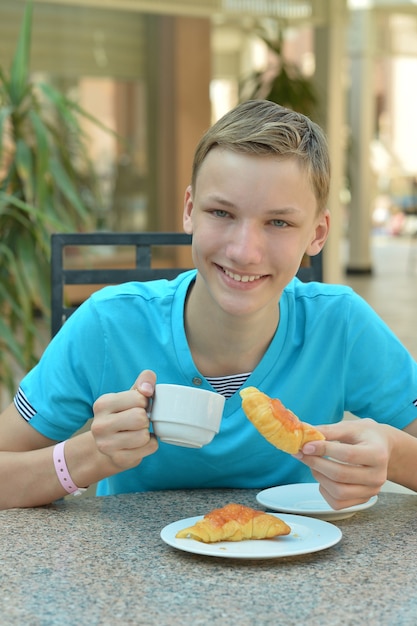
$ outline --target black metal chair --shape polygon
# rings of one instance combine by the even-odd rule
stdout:
[[[161,278],[172,279],[190,267],[156,267],[151,265],[155,258],[155,251],[180,246],[191,246],[191,236],[183,233],[135,233],[95,232],[93,233],[84,233],[52,234],[51,239],[51,336],[55,335],[66,320],[81,303],[77,298],[71,298],[69,302],[65,290],[66,286],[82,286],[97,287],[131,281],[146,281]],[[135,247],[135,267],[99,267],[96,261],[92,267],[66,267],[65,249],[69,248],[90,247],[106,247],[118,248]],[[304,282],[315,280],[322,281],[322,260],[320,255],[310,258],[310,267],[300,267],[297,276]],[[113,262],[117,256],[117,252],[111,258]],[[79,255],[78,264],[84,259]]]

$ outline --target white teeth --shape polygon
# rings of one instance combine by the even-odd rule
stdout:
[[[225,274],[230,277],[239,282],[252,282],[257,279],[261,278],[261,275],[254,275],[256,276],[250,275],[243,275],[235,274],[225,269],[224,270]]]

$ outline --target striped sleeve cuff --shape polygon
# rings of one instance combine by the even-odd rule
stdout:
[[[14,398],[14,403],[16,408],[20,414],[25,420],[29,422],[33,418],[36,413],[35,409],[31,405],[28,401],[20,386]]]

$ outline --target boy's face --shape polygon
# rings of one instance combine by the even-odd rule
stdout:
[[[249,314],[269,305],[276,310],[276,305],[283,289],[297,272],[304,253],[312,255],[320,251],[327,236],[329,224],[328,213],[318,214],[316,200],[306,174],[294,159],[280,159],[273,156],[261,156],[241,154],[215,147],[208,154],[199,170],[195,189],[186,191],[183,220],[184,230],[193,234],[193,260],[200,273],[196,287],[201,290],[201,279],[212,298],[226,312],[236,315]]]

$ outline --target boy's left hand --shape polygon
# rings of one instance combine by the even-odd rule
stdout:
[[[314,477],[320,484],[320,491],[331,507],[337,510],[366,502],[373,496],[378,494],[387,477],[388,467],[391,450],[391,442],[387,430],[381,425],[370,419],[344,420],[336,424],[321,426],[317,427],[326,437],[326,441],[316,441],[305,444],[301,452],[294,456],[310,468]]]

